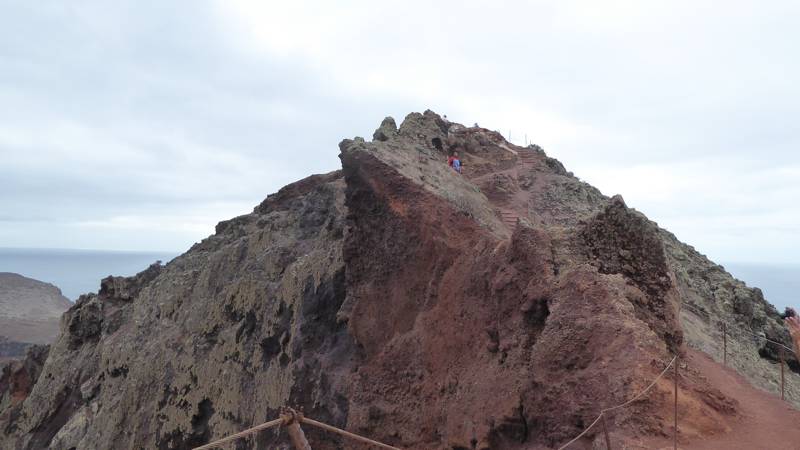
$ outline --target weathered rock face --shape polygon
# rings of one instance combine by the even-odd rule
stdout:
[[[155,263],[140,273],[132,277],[122,277],[110,276],[102,280],[100,286],[99,295],[109,299],[129,301],[133,299],[139,294],[140,290],[159,275],[162,267],[159,263]]]
[[[353,335],[364,351],[351,395],[348,426],[371,436],[387,432],[399,446],[425,448],[520,448],[531,443],[550,445],[580,432],[590,404],[610,404],[625,397],[643,374],[634,367],[649,367],[654,357],[669,360],[664,335],[672,336],[675,347],[681,342],[675,314],[677,303],[647,305],[646,292],[625,282],[625,276],[605,275],[587,264],[591,258],[570,254],[569,249],[586,246],[577,227],[561,237],[569,244],[556,244],[547,230],[523,226],[516,228],[509,240],[500,239],[502,224],[477,220],[472,212],[492,207],[487,199],[477,195],[468,207],[447,198],[461,198],[460,176],[451,171],[442,174],[435,187],[410,183],[394,167],[410,173],[435,161],[418,162],[414,156],[403,161],[397,153],[388,165],[379,145],[345,141],[341,147],[347,192],[348,226],[344,250],[347,273],[347,316]],[[607,391],[608,364],[613,364],[620,384]],[[661,336],[643,319],[657,314]],[[587,386],[580,402],[567,386]],[[444,185],[451,195],[438,194]],[[641,275],[632,268],[630,276]]]
[[[787,330],[777,310],[765,300],[760,289],[749,287],[734,278],[721,266],[709,260],[690,246],[680,242],[675,236],[664,230],[660,230],[667,252],[669,265],[676,278],[676,284],[682,300],[681,320],[688,345],[713,355],[718,361],[722,361],[723,323],[727,324],[727,363],[758,387],[776,393],[780,393],[780,347],[766,342],[763,337],[782,343],[791,348],[792,344]],[[800,407],[800,365],[796,356],[787,351],[784,355],[790,369],[786,375],[786,398],[796,406]]]
[[[6,359],[10,360],[14,359],[24,354],[26,349],[33,344],[15,341],[10,340],[3,336],[0,336],[0,366]]]
[[[680,301],[669,270],[663,244],[655,226],[641,214],[628,209],[620,196],[615,196],[605,210],[593,217],[583,229],[582,235],[590,257],[601,273],[608,274],[621,274],[634,283],[645,296],[634,303],[637,308],[639,318],[649,324],[654,331],[667,342],[671,351],[676,352],[680,346],[683,337],[668,325],[676,323],[676,313],[674,308]]]
[[[15,431],[3,439],[21,448],[187,448],[275,416],[278,407],[285,404],[304,404],[308,413],[342,425],[347,407],[337,370],[345,370],[354,349],[344,327],[336,321],[335,314],[344,298],[344,271],[342,253],[344,186],[338,173],[307,183],[297,183],[268,198],[254,213],[221,223],[216,233],[164,268],[153,267],[132,278],[105,280],[99,294],[83,296],[65,315],[62,337],[55,343],[42,375],[14,421]],[[267,448],[269,436],[262,437],[258,448]]]
[[[26,356],[24,360],[13,360],[0,368],[0,423],[3,427],[0,431],[3,436],[13,435],[18,432],[17,425],[24,401],[28,396],[40,375],[49,350],[49,346],[33,345],[26,348]],[[5,448],[13,448],[13,443],[6,442]]]
[[[0,443],[10,448],[189,448],[274,418],[282,405],[301,406],[308,416],[408,449],[545,448],[567,441],[597,416],[598,408],[624,402],[647,383],[682,348],[683,336],[678,319],[679,303],[702,301],[695,274],[680,271],[675,241],[619,199],[609,200],[589,185],[582,183],[537,147],[519,148],[492,131],[453,124],[430,112],[410,114],[398,128],[386,118],[370,143],[358,138],[340,143],[342,171],[308,177],[271,195],[250,214],[219,223],[214,234],[165,266],[155,265],[134,277],[104,279],[99,293],[84,295],[62,318],[62,332],[30,389],[0,387],[15,399],[13,407],[3,399]],[[668,387],[658,385],[652,402],[633,405],[612,418],[621,439],[627,435],[664,433],[670,425],[665,414]],[[688,418],[712,430],[721,428],[717,419],[737,409],[705,385],[701,377],[688,374]],[[236,448],[286,448],[282,435],[266,433],[238,441]],[[311,429],[305,430],[315,449],[349,448],[353,445]],[[466,166],[463,177],[445,166],[445,154],[457,148]],[[596,436],[593,430],[584,441],[588,445]]]
[[[34,345],[26,348],[26,359],[22,361],[14,361],[2,368],[2,375],[0,375],[0,409],[10,416],[14,414],[14,408],[19,406],[23,400],[27,397],[40,374],[49,350],[49,346]]]

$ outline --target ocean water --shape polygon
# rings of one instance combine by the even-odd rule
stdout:
[[[137,252],[49,249],[0,248],[0,272],[14,272],[24,276],[53,284],[61,289],[62,293],[73,302],[82,294],[99,291],[100,280],[110,275],[121,276],[133,275],[159,260],[165,263],[176,257],[178,253],[164,252]]]

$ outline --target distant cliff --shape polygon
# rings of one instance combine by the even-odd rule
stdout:
[[[60,290],[53,285],[12,273],[0,272],[0,339],[4,339],[0,345],[0,357],[18,357],[24,355],[24,348],[31,344],[49,344],[58,336],[60,316],[73,304],[62,295]]]

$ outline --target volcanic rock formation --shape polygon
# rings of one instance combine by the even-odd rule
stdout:
[[[408,115],[398,129],[393,119],[385,119],[370,143],[359,137],[339,143],[342,170],[298,181],[267,197],[252,213],[219,223],[214,234],[165,266],[155,265],[134,277],[105,279],[98,294],[85,294],[62,318],[62,331],[42,365],[42,354],[29,356],[15,380],[27,377],[32,383],[0,384],[5,391],[0,412],[0,443],[11,448],[189,448],[275,418],[281,405],[301,407],[307,416],[407,449],[553,448],[581,432],[602,408],[625,402],[651,381],[675,355],[683,356],[687,344],[715,353],[719,320],[728,320],[750,330],[765,330],[774,339],[789,342],[776,311],[759,295],[615,197],[611,200],[570,173],[537,146],[516,147],[494,131],[451,123],[428,111]],[[726,418],[735,414],[738,406],[708,384],[698,371],[686,370],[681,401],[689,427],[680,431],[686,435],[726,431]],[[618,443],[641,436],[663,436],[670,432],[670,385],[663,379],[646,402],[637,402],[610,419]],[[750,378],[768,388],[775,375],[773,350],[732,332],[733,364],[759,364]],[[268,432],[237,441],[236,448],[285,448],[284,436]],[[306,432],[314,449],[357,448],[354,444],[309,428]],[[464,176],[457,174],[443,162],[453,148],[463,156]],[[579,444],[589,447],[598,436],[594,429]]]

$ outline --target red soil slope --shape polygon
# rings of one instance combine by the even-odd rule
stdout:
[[[701,435],[689,438],[683,435],[679,440],[679,447],[686,450],[753,450],[757,449],[782,450],[800,450],[800,412],[776,396],[755,388],[733,369],[721,365],[711,359],[707,354],[694,350],[687,350],[687,359],[689,371],[700,374],[712,386],[716,387],[724,396],[738,404],[736,415],[724,417],[728,431],[714,433],[712,430],[696,429],[696,423],[679,422],[679,430],[690,428]],[[652,440],[639,447],[631,446],[627,448],[646,448],[650,449],[673,448],[669,440]]]

